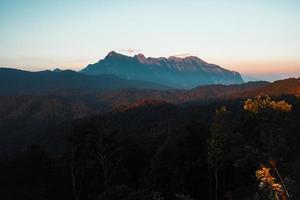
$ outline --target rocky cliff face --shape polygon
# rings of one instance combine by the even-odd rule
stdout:
[[[154,58],[148,57],[147,59],[143,54],[139,54],[132,57],[123,55],[112,51],[102,60],[97,63],[89,65],[80,72],[90,74],[113,74],[125,79],[134,79],[154,82],[175,88],[180,88],[189,89],[199,85],[216,84],[236,84],[243,83],[243,80],[238,72],[229,71],[217,65],[207,63],[197,57],[193,56],[182,58],[174,57],[164,58],[166,57]]]

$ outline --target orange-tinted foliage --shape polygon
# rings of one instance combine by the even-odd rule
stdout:
[[[272,190],[274,192],[274,196],[276,200],[286,200],[287,198],[286,193],[287,195],[287,192],[285,188],[282,184],[276,182],[276,178],[275,177],[271,175],[270,170],[271,169],[262,165],[260,169],[256,171],[256,176],[258,181],[259,179],[260,183],[260,186],[263,187],[265,186]]]
[[[271,100],[271,98],[267,96],[267,97],[256,96],[254,99],[247,99],[244,104],[244,110],[247,110],[254,113],[258,113],[266,109],[277,110],[275,111],[286,112],[290,112],[291,110],[291,105],[284,101],[275,101]]]

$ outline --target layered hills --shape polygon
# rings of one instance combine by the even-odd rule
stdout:
[[[93,91],[95,92],[112,90],[130,88],[155,89],[167,89],[167,87],[158,84],[140,80],[128,80],[120,78],[114,75],[105,74],[93,75],[88,75],[69,70],[63,70],[65,71],[57,70],[51,71],[49,70],[36,72],[32,72],[8,68],[0,68],[0,95],[9,95],[44,94],[55,93],[69,91],[84,91],[89,92]]]

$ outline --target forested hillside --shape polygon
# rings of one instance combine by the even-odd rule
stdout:
[[[300,110],[299,100],[296,96],[277,97],[272,100],[265,98],[258,98],[250,100],[231,100],[202,104],[195,104],[183,106],[154,101],[147,101],[125,109],[119,109],[106,113],[63,123],[55,128],[50,128],[45,132],[41,129],[36,129],[47,134],[54,140],[48,140],[51,144],[36,143],[28,146],[18,153],[10,156],[1,155],[1,195],[6,199],[95,199],[102,200],[137,199],[141,200],[174,199],[258,199],[265,200],[272,194],[272,190],[266,188],[261,188],[255,174],[262,164],[271,168],[271,174],[275,173],[269,160],[274,160],[288,190],[290,199],[299,199],[300,183],[300,148],[299,126]]]

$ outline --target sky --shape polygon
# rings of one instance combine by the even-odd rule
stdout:
[[[57,68],[78,70],[105,57],[107,53],[113,50],[128,55],[142,53],[147,57],[159,57],[195,55],[208,62],[217,64],[228,69],[261,79],[272,79],[293,76],[300,76],[300,0],[294,0],[194,0],[71,0],[0,0],[0,66],[9,67],[34,71]]]

